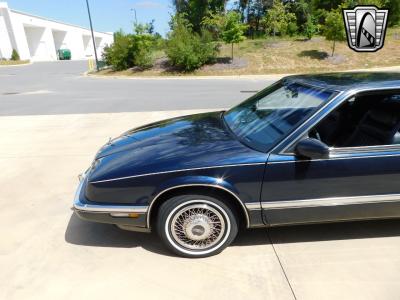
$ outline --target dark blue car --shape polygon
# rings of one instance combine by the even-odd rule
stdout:
[[[206,257],[220,252],[234,240],[241,226],[249,228],[283,225],[400,217],[400,73],[338,73],[286,77],[230,110],[179,117],[133,129],[110,141],[99,150],[91,166],[82,176],[74,201],[74,210],[79,217],[91,221],[114,224],[123,229],[146,232],[156,230],[166,245],[177,254],[188,257]]]

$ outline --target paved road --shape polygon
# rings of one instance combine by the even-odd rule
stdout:
[[[0,115],[35,115],[60,114],[149,111],[195,109],[216,109],[229,107],[252,95],[248,91],[259,90],[272,82],[271,80],[239,79],[204,79],[200,80],[180,79],[145,79],[135,80],[131,79],[93,78],[81,76],[87,66],[85,61],[63,61],[65,62],[36,63],[28,66],[0,67]]]

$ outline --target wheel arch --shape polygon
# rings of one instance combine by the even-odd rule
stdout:
[[[195,184],[184,184],[171,187],[165,189],[159,192],[153,199],[148,208],[147,213],[147,227],[150,228],[154,221],[157,214],[158,210],[162,203],[174,196],[192,193],[190,194],[197,193],[213,196],[212,195],[222,196],[224,200],[225,199],[234,201],[227,201],[227,205],[234,209],[239,215],[239,222],[244,222],[247,228],[251,227],[250,226],[250,221],[249,214],[244,204],[241,200],[237,194],[225,187],[215,184],[202,184],[199,183]]]

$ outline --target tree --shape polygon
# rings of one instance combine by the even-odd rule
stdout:
[[[341,12],[339,9],[329,11],[326,16],[324,29],[323,32],[324,35],[327,40],[333,41],[332,52],[331,56],[335,55],[334,54],[336,41],[342,41],[346,39],[344,25]]]
[[[311,13],[309,1],[303,0],[299,0],[297,1],[289,2],[287,5],[289,9],[289,11],[294,13],[296,15],[297,23],[298,27],[303,28],[305,24],[311,15]]]
[[[242,23],[241,20],[241,16],[238,12],[232,11],[231,11],[226,14],[226,18],[225,25],[222,32],[222,38],[224,42],[228,44],[230,43],[231,45],[231,57],[233,62],[233,49],[234,43],[238,43],[244,40],[245,38],[244,34],[247,29],[248,26]]]
[[[14,48],[12,51],[11,60],[16,61],[20,60],[20,57],[18,53]]]
[[[382,0],[382,7],[389,9],[390,13],[390,17],[388,19],[388,26],[392,26],[396,25],[400,23],[400,1],[398,0]]]
[[[266,15],[264,19],[264,22],[267,34],[272,33],[274,37],[278,33],[281,35],[286,35],[290,23],[296,23],[296,17],[294,13],[290,13],[286,11],[286,7],[282,2],[278,0],[274,0],[272,8],[268,10]]]
[[[226,16],[224,13],[220,12],[211,12],[206,16],[204,17],[202,22],[202,26],[210,32],[211,32],[215,40],[219,40],[221,37],[222,32],[224,29],[226,22]]]
[[[201,33],[201,25],[203,18],[209,14],[210,12],[213,13],[217,12],[224,11],[227,0],[172,0],[173,4],[175,8],[177,14],[181,15],[185,15],[185,17],[189,22],[192,26],[192,29],[194,32]]]
[[[307,20],[303,26],[303,32],[306,37],[310,40],[318,31],[318,25],[317,25],[314,17],[310,15],[309,14]]]
[[[227,44],[231,44],[231,57],[233,62],[233,47],[235,43],[239,43],[245,39],[245,32],[249,26],[242,23],[241,18],[242,20],[241,14],[236,11],[230,11],[227,13],[211,13],[203,19],[202,24],[209,30],[214,33],[214,36],[221,37],[223,41]]]

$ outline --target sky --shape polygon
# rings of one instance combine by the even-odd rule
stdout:
[[[122,28],[126,32],[132,32],[134,20],[134,9],[136,10],[137,22],[149,22],[155,18],[155,30],[163,35],[170,30],[168,23],[173,9],[171,0],[89,0],[92,19],[94,30],[106,32],[114,32]],[[7,2],[10,9],[12,9],[51,19],[89,28],[89,22],[85,0],[33,0],[0,0],[0,2]]]

